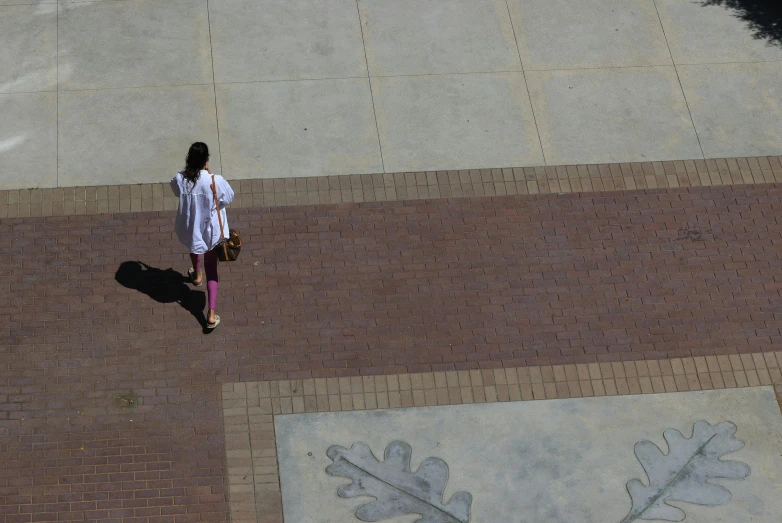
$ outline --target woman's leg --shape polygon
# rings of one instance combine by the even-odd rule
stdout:
[[[190,253],[190,257],[192,266],[195,273],[192,281],[196,284],[200,284],[202,277],[200,272],[201,270],[200,256],[198,254]]]
[[[218,264],[218,255],[215,249],[204,254],[204,263],[207,282],[207,286],[209,309],[207,317],[207,322],[212,323],[214,322],[218,288],[218,274],[217,270]]]

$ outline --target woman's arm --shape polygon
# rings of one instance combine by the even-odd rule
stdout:
[[[234,197],[234,193],[230,185],[223,177],[219,175],[215,175],[215,179],[220,202],[222,206],[227,206],[233,201]]]
[[[180,190],[178,182],[178,175],[171,180],[170,185],[173,192],[175,196],[179,197],[180,195]]]

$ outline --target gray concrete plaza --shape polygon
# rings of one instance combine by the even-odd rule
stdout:
[[[199,139],[210,143],[214,168],[230,179],[297,177],[326,175],[774,155],[782,153],[782,45],[755,38],[749,25],[724,6],[705,6],[700,0],[299,0],[0,0],[0,189],[38,188],[160,182],[180,168],[188,144]]]
[[[412,450],[411,471],[415,471],[426,458],[437,457],[446,462],[444,495],[437,498],[444,503],[458,492],[469,492],[472,497],[472,517],[431,519],[425,521],[587,523],[619,522],[630,511],[630,500],[626,484],[635,477],[650,483],[634,453],[637,443],[647,439],[668,455],[676,453],[683,441],[667,430],[675,429],[688,439],[693,436],[693,426],[702,423],[732,425],[739,443],[726,447],[737,452],[725,455],[723,461],[740,461],[750,473],[744,480],[729,480],[715,472],[719,465],[713,462],[710,483],[724,487],[731,493],[716,507],[703,492],[686,504],[682,500],[688,496],[673,497],[673,504],[685,512],[687,522],[775,522],[782,508],[782,474],[774,458],[782,449],[778,436],[782,420],[772,387],[619,397],[425,407],[400,409],[284,415],[275,417],[275,424],[285,523],[369,521],[412,522],[416,517],[372,519],[352,518],[357,506],[373,502],[372,496],[383,499],[381,485],[372,485],[371,477],[363,480],[364,496],[337,497],[338,488],[351,481],[325,473],[331,462],[326,450],[336,445],[348,450],[353,444],[367,445],[378,460],[383,461],[384,448],[393,441],[404,441]],[[372,458],[359,466],[385,482],[387,488],[397,486],[400,475]],[[647,517],[643,520],[677,521],[681,519]],[[429,480],[437,484],[430,467]],[[406,496],[413,489],[404,486]]]

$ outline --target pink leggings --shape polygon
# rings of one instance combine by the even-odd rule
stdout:
[[[203,254],[206,274],[209,309],[215,310],[216,306],[218,287],[218,255],[215,249]],[[193,268],[196,272],[201,269],[200,258],[198,254],[191,253],[190,256]]]

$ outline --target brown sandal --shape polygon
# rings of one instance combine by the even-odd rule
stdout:
[[[190,279],[191,283],[196,287],[201,287],[203,284],[203,276],[200,282],[196,283],[195,280],[195,276],[201,271],[195,271],[192,267],[188,270],[187,274]]]

